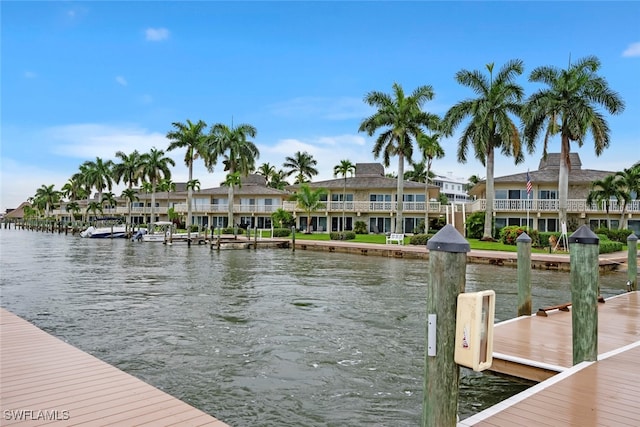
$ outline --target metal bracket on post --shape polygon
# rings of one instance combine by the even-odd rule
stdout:
[[[428,314],[428,329],[427,333],[428,337],[427,348],[427,356],[436,356],[436,332],[437,314]]]

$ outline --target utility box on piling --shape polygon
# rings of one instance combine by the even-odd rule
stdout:
[[[459,294],[457,302],[455,353],[454,359],[457,364],[470,368],[476,371],[482,371],[490,368],[492,364],[493,342],[493,329],[495,310],[495,293],[492,289],[485,291]]]

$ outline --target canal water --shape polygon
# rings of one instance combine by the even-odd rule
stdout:
[[[85,239],[63,235],[4,229],[0,231],[0,305],[65,341],[236,427],[247,426],[418,426],[422,410],[425,336],[427,261],[279,249],[211,251],[208,247],[131,242],[124,239]],[[462,369],[459,414],[463,419],[526,388],[531,384]],[[496,321],[516,317],[517,272],[514,268],[469,264],[467,268],[467,291],[494,289],[497,295]],[[533,308],[570,301],[569,273],[533,271]],[[625,273],[601,275],[601,290],[605,297],[624,292]]]

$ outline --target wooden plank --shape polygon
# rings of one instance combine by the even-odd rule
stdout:
[[[181,425],[204,425],[222,427],[228,426],[211,416],[76,348],[52,336],[5,310],[0,308],[0,381],[2,385],[0,391],[3,413],[2,425],[26,426],[53,423],[57,426],[84,424],[114,424],[135,425],[147,423],[156,426]],[[67,417],[58,421],[46,419],[32,420],[38,411],[50,411],[48,416]],[[23,412],[21,420],[14,417],[21,414],[16,411],[31,409],[34,413]]]

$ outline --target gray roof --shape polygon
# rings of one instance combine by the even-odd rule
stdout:
[[[310,188],[324,188],[328,190],[341,190],[344,188],[352,190],[373,189],[397,189],[397,179],[381,176],[369,175],[371,176],[359,176],[343,178],[339,178],[328,180],[307,183]],[[404,189],[424,189],[425,185],[422,183],[411,181],[404,181]],[[301,184],[296,184],[286,187],[292,191],[296,191]]]

